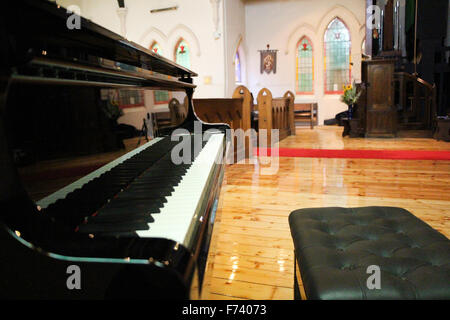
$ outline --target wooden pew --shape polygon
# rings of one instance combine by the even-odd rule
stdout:
[[[267,131],[267,143],[271,144],[271,129],[279,129],[279,139],[280,141],[290,135],[295,135],[294,112],[294,97],[293,93],[288,91],[283,97],[277,98],[273,98],[271,92],[266,88],[262,88],[257,97],[259,117],[258,124],[258,131],[265,128]]]
[[[294,113],[294,109],[295,103],[294,105],[295,100],[295,96],[293,92],[291,91],[287,91],[284,95],[283,97],[289,99],[289,109],[288,113],[289,121],[289,135],[295,135],[296,133],[295,118]]]
[[[309,121],[310,127],[312,130],[316,124],[317,126],[317,117],[318,104],[316,103],[300,103],[298,104],[294,104],[294,119],[295,123],[302,122],[308,123]]]
[[[251,112],[254,110],[253,99],[252,95],[249,90],[245,86],[241,85],[237,87],[236,87],[232,96],[234,98],[242,99],[242,121],[243,125],[242,129],[245,131],[251,128]]]
[[[203,121],[210,123],[226,123],[234,130],[241,129],[245,132],[251,128],[251,117],[252,99],[249,90],[243,86],[238,86],[235,90],[232,98],[200,99],[193,99],[194,110],[199,118]],[[245,145],[237,145],[237,137],[232,136],[234,146],[239,146],[242,148],[234,148],[234,161],[238,161],[241,160],[239,155],[244,155],[244,157],[249,157],[250,153],[250,143],[248,139],[245,139]]]
[[[216,98],[208,98],[206,99],[193,99],[193,103],[195,112],[199,118],[203,121],[210,123],[225,123],[229,125],[232,129],[236,129],[245,127],[242,116],[243,110],[243,100],[240,98],[232,98],[228,99]]]
[[[271,134],[272,129],[279,129],[279,139],[281,140],[290,135],[295,135],[294,110],[294,95],[291,91],[287,91],[282,98],[272,98],[271,91],[265,88],[258,93],[257,105],[253,106],[253,98],[249,90],[244,86],[238,86],[233,93],[232,98],[198,99],[193,99],[194,110],[199,118],[203,121],[210,123],[227,123],[233,130],[241,129],[246,134],[252,127],[252,111],[256,109],[259,113],[259,119],[258,124],[255,129],[258,131],[261,129],[266,129],[268,133],[268,144],[270,144]],[[245,157],[249,157],[251,150],[251,145],[248,136],[245,139]],[[169,106],[173,115],[174,121],[178,118],[174,111],[179,107],[174,100]],[[236,156],[242,151],[235,148],[234,152]],[[233,136],[232,138],[235,145],[237,145],[237,137]]]

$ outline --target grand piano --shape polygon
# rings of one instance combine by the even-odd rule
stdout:
[[[205,124],[197,119],[192,102],[195,73],[136,44],[84,18],[79,29],[67,29],[68,11],[52,2],[20,0],[10,2],[7,9],[0,12],[0,196],[0,298],[53,299],[113,299],[128,298],[151,299],[196,299],[201,297],[208,251],[223,174],[227,140],[225,136],[226,124]],[[168,91],[189,101],[187,115],[180,125],[160,131],[159,136],[148,141],[138,136],[123,137],[117,130],[117,123],[108,118],[109,92],[124,93],[124,97],[152,95],[152,90]]]

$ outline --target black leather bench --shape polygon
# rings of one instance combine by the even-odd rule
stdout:
[[[372,207],[350,208],[329,207],[323,208],[300,209],[292,212],[289,217],[290,228],[294,243],[296,267],[295,278],[295,298],[300,298],[300,291],[310,299],[450,299],[450,240],[404,209],[393,207]],[[368,270],[368,266],[378,266],[380,271],[380,289],[366,286],[368,278],[375,274],[373,270]],[[304,290],[298,286],[298,274],[300,274]],[[369,283],[373,284],[373,277]]]

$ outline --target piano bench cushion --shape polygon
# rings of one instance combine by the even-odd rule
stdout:
[[[369,207],[351,208],[330,207],[322,208],[301,209],[292,212],[288,218],[295,249],[295,256],[300,272],[305,294],[308,299],[450,299],[450,240],[404,209],[395,207]],[[380,276],[380,288],[376,287],[377,272]],[[379,272],[373,270],[368,266],[379,266]]]

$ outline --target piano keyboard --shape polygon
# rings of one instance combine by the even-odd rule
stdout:
[[[143,145],[131,151],[87,175],[52,194],[38,201],[36,204],[43,209],[47,208],[50,204],[54,203],[58,200],[63,199],[70,193],[77,189],[82,188],[86,184],[94,179],[99,177],[106,172],[117,166],[158,142],[162,140],[162,138],[156,138]]]
[[[164,238],[179,242],[184,243],[188,234],[188,230],[193,220],[202,218],[199,215],[202,202],[202,198],[206,196],[208,182],[213,174],[215,165],[220,162],[223,155],[223,134],[214,134],[210,138],[205,146],[199,154],[178,185],[174,189],[171,195],[165,198],[167,201],[158,214],[154,216],[154,222],[148,224],[148,230],[137,230],[138,237],[157,238]]]
[[[171,149],[177,142],[172,141],[170,146],[162,157],[148,167],[119,192],[111,196],[105,204],[85,216],[84,223],[78,225],[76,230],[81,233],[104,236],[154,238],[164,238],[183,243],[187,241],[187,237],[190,226],[201,225],[201,223],[192,223],[203,216],[205,200],[210,191],[208,188],[215,172],[216,164],[222,162],[224,134],[212,134],[207,141],[203,143],[203,147],[198,154],[194,154],[194,135],[191,139],[191,163],[187,164],[182,163],[177,165],[171,159]],[[130,161],[134,157],[129,157],[127,161],[122,162],[125,170],[129,170]],[[85,208],[84,204],[70,202],[66,205],[77,205],[81,208]],[[61,202],[70,201],[71,193],[63,200],[58,200]],[[113,182],[117,180],[107,180]]]
[[[170,152],[177,142],[170,141],[170,137],[166,137],[145,145],[125,155],[119,160],[109,164],[84,178],[72,184],[53,195],[53,197],[56,201],[49,203],[41,212],[54,220],[58,220],[70,227],[76,227],[82,219],[96,213],[101,208],[130,185],[134,180],[156,163],[160,162]]]

